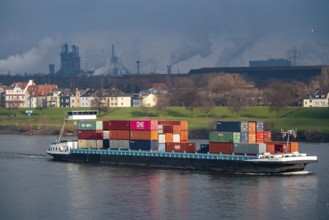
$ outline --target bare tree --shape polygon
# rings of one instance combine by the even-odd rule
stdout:
[[[229,93],[226,98],[228,106],[229,109],[236,114],[239,119],[240,113],[248,104],[248,103],[245,91],[244,91],[241,89],[235,89]]]
[[[159,92],[157,96],[158,96],[157,105],[155,107],[158,112],[160,117],[161,117],[163,112],[165,112],[167,108],[169,105],[170,100],[169,96],[170,95],[165,93]]]
[[[109,111],[109,106],[106,99],[105,94],[106,91],[105,90],[101,88],[102,89],[99,89],[93,94],[94,98],[91,102],[91,106],[97,110],[99,110],[98,111],[100,115],[102,111],[104,114],[104,115],[108,113]]]
[[[269,100],[270,106],[269,110],[271,111],[275,111],[277,114],[287,106],[291,105],[294,101],[294,99],[290,85],[290,84],[280,81],[274,81],[269,84],[265,90],[265,94],[268,100]]]
[[[214,110],[215,106],[214,98],[206,91],[201,91],[203,92],[199,92],[198,98],[199,102],[199,106],[201,110],[205,115],[205,118],[208,118],[209,113],[210,113]]]

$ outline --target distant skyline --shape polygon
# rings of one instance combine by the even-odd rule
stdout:
[[[153,72],[162,73],[167,73],[167,65],[172,65],[172,73],[187,73],[190,69],[206,67],[219,67],[248,66],[250,60],[265,60],[271,58],[287,58],[287,52],[295,46],[301,53],[304,65],[329,65],[329,1],[325,0],[247,0],[169,0],[165,1],[157,0],[39,0],[0,0],[0,74],[33,73],[49,73],[48,64],[55,64],[55,71],[59,71],[61,44],[77,45],[80,50],[81,66],[83,70],[87,53],[88,69],[96,69],[102,60],[101,49],[106,62],[110,61],[112,43],[114,44],[116,55],[120,57],[123,64],[133,73],[137,72],[136,60],[140,60],[140,73],[147,73]]]

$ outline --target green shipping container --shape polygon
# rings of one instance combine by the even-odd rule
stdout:
[[[209,142],[228,143],[232,143],[233,141],[233,132],[225,132],[213,131],[209,133]]]
[[[240,143],[240,132],[233,132],[233,143]]]
[[[101,121],[82,120],[80,121],[78,121],[78,130],[103,130],[103,122]]]

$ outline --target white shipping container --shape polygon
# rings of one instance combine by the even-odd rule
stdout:
[[[164,134],[159,134],[158,137],[158,143],[161,144],[165,144],[166,142],[166,135]]]
[[[158,144],[158,151],[161,152],[165,152],[166,151],[165,146],[167,145],[163,144]]]
[[[97,140],[93,140],[79,139],[78,142],[78,147],[81,148],[97,148]]]
[[[181,134],[173,134],[173,142],[176,143],[180,143],[181,142],[180,139],[181,141],[180,135]]]
[[[106,140],[110,139],[110,131],[103,131],[103,139]]]
[[[103,148],[103,140],[96,140],[97,149],[98,148]]]

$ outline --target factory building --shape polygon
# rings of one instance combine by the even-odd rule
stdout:
[[[80,66],[80,62],[79,49],[77,46],[73,45],[72,46],[72,51],[69,51],[68,44],[63,44],[65,45],[62,45],[60,56],[61,61],[60,65],[60,69],[57,73],[57,74],[64,75],[76,75],[80,74],[81,71]]]

